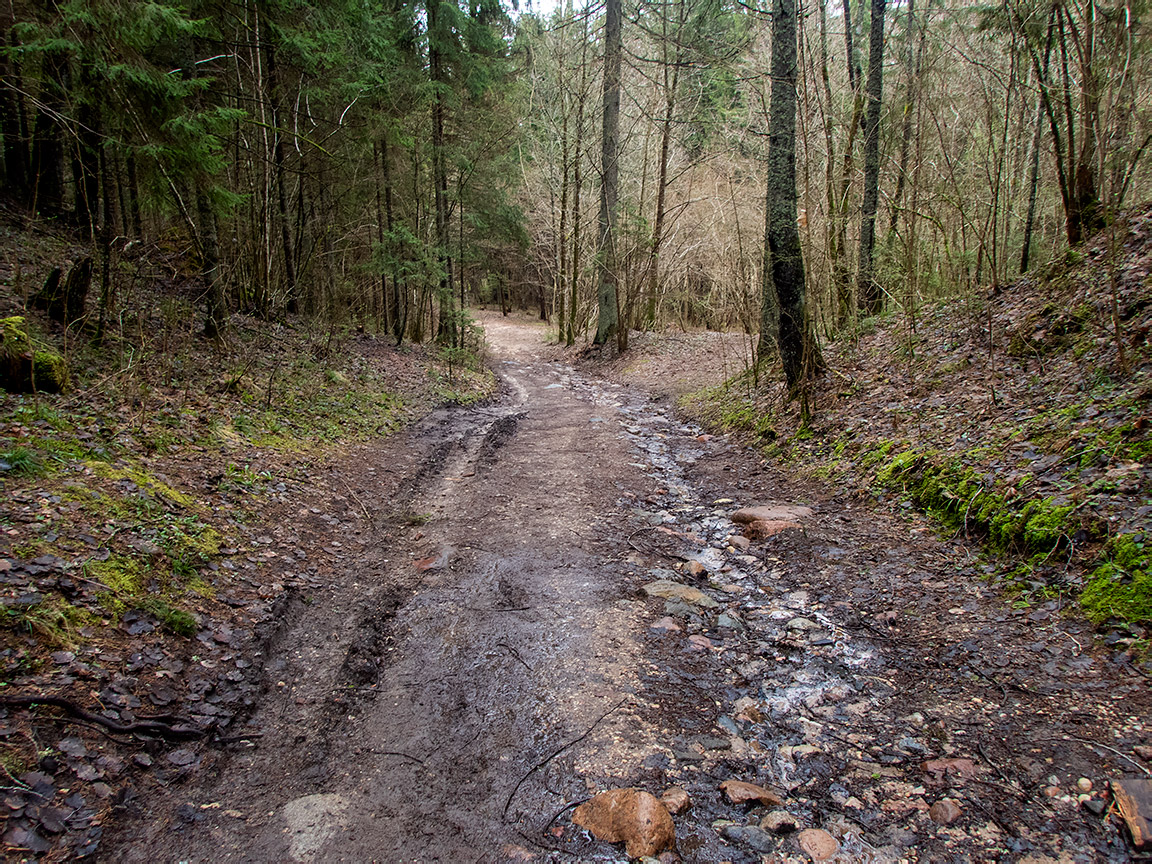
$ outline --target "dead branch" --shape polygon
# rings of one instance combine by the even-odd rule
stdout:
[[[566,750],[587,738],[604,719],[617,710],[627,702],[628,698],[621,700],[598,717],[581,735],[565,744],[556,750],[547,757],[534,765],[519,780],[507,798],[502,814],[502,819],[506,821],[508,809],[522,784],[534,773],[544,767]]]

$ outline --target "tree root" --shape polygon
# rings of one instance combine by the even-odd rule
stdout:
[[[132,735],[137,734],[177,741],[197,740],[207,737],[208,731],[189,725],[174,725],[155,718],[143,718],[131,723],[119,723],[101,715],[87,710],[76,703],[63,697],[47,695],[0,695],[0,706],[17,707],[30,707],[36,705],[46,705],[56,707],[77,718],[102,727],[116,734],[123,735]]]

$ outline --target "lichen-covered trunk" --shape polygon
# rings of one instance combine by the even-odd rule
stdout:
[[[797,44],[797,0],[774,0],[773,9],[770,114],[766,208],[765,255],[762,295],[762,320],[770,323],[772,314],[779,314],[776,338],[786,380],[790,390],[795,391],[811,371],[820,365],[817,346],[811,330],[806,307],[805,275],[797,218],[796,165]],[[759,353],[764,356],[770,334],[762,328]]]

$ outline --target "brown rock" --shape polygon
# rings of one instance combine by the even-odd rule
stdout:
[[[770,538],[791,529],[799,529],[800,525],[794,521],[780,520],[757,520],[746,524],[743,530],[745,536],[752,540],[761,540]]]
[[[702,578],[707,576],[708,572],[707,568],[701,563],[697,561],[689,561],[685,567],[685,571],[691,576],[695,578]]]
[[[827,860],[838,853],[840,846],[839,842],[829,833],[820,829],[807,829],[797,834],[797,841],[801,849],[811,857],[813,861],[819,862]]]
[[[663,630],[671,632],[678,632],[683,630],[672,616],[665,616],[650,626],[650,629],[659,630]]]
[[[691,797],[687,791],[680,787],[669,787],[662,795],[660,799],[661,802],[671,814],[677,815],[685,811],[691,807],[692,803]]]
[[[732,804],[740,805],[754,802],[763,804],[767,806],[778,806],[784,802],[781,795],[774,791],[758,785],[738,780],[729,780],[722,783],[720,787]]]
[[[1152,746],[1142,745],[1138,745],[1133,748],[1133,751],[1137,756],[1146,761],[1152,763]]]
[[[929,816],[935,822],[942,825],[947,825],[953,823],[963,814],[959,804],[952,799],[945,798],[933,803],[929,809]]]
[[[750,540],[742,535],[738,534],[734,534],[729,537],[727,542],[734,548],[741,552],[747,552],[750,546]]]
[[[651,794],[634,788],[624,788],[605,791],[576,808],[572,816],[573,823],[586,829],[598,839],[612,843],[624,842],[626,852],[630,858],[655,856],[675,844],[675,830],[671,816],[665,806]]]
[[[968,778],[975,777],[979,770],[974,761],[966,758],[945,758],[924,761],[921,765],[921,769],[927,774],[932,774],[937,781],[943,780],[947,774],[960,778]]]
[[[667,599],[680,599],[687,603],[707,608],[719,607],[718,603],[699,589],[669,580],[657,580],[643,586],[643,592],[649,596]]]
[[[812,509],[804,506],[785,504],[762,505],[739,509],[731,517],[732,521],[738,523],[748,523],[756,521],[798,521],[813,515]]]

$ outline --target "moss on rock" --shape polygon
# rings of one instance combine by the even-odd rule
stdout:
[[[25,318],[21,315],[0,319],[0,387],[11,392],[30,392],[34,389],[46,392],[61,392],[66,388],[68,380],[67,363],[61,355],[42,347],[35,347],[29,335]]]

